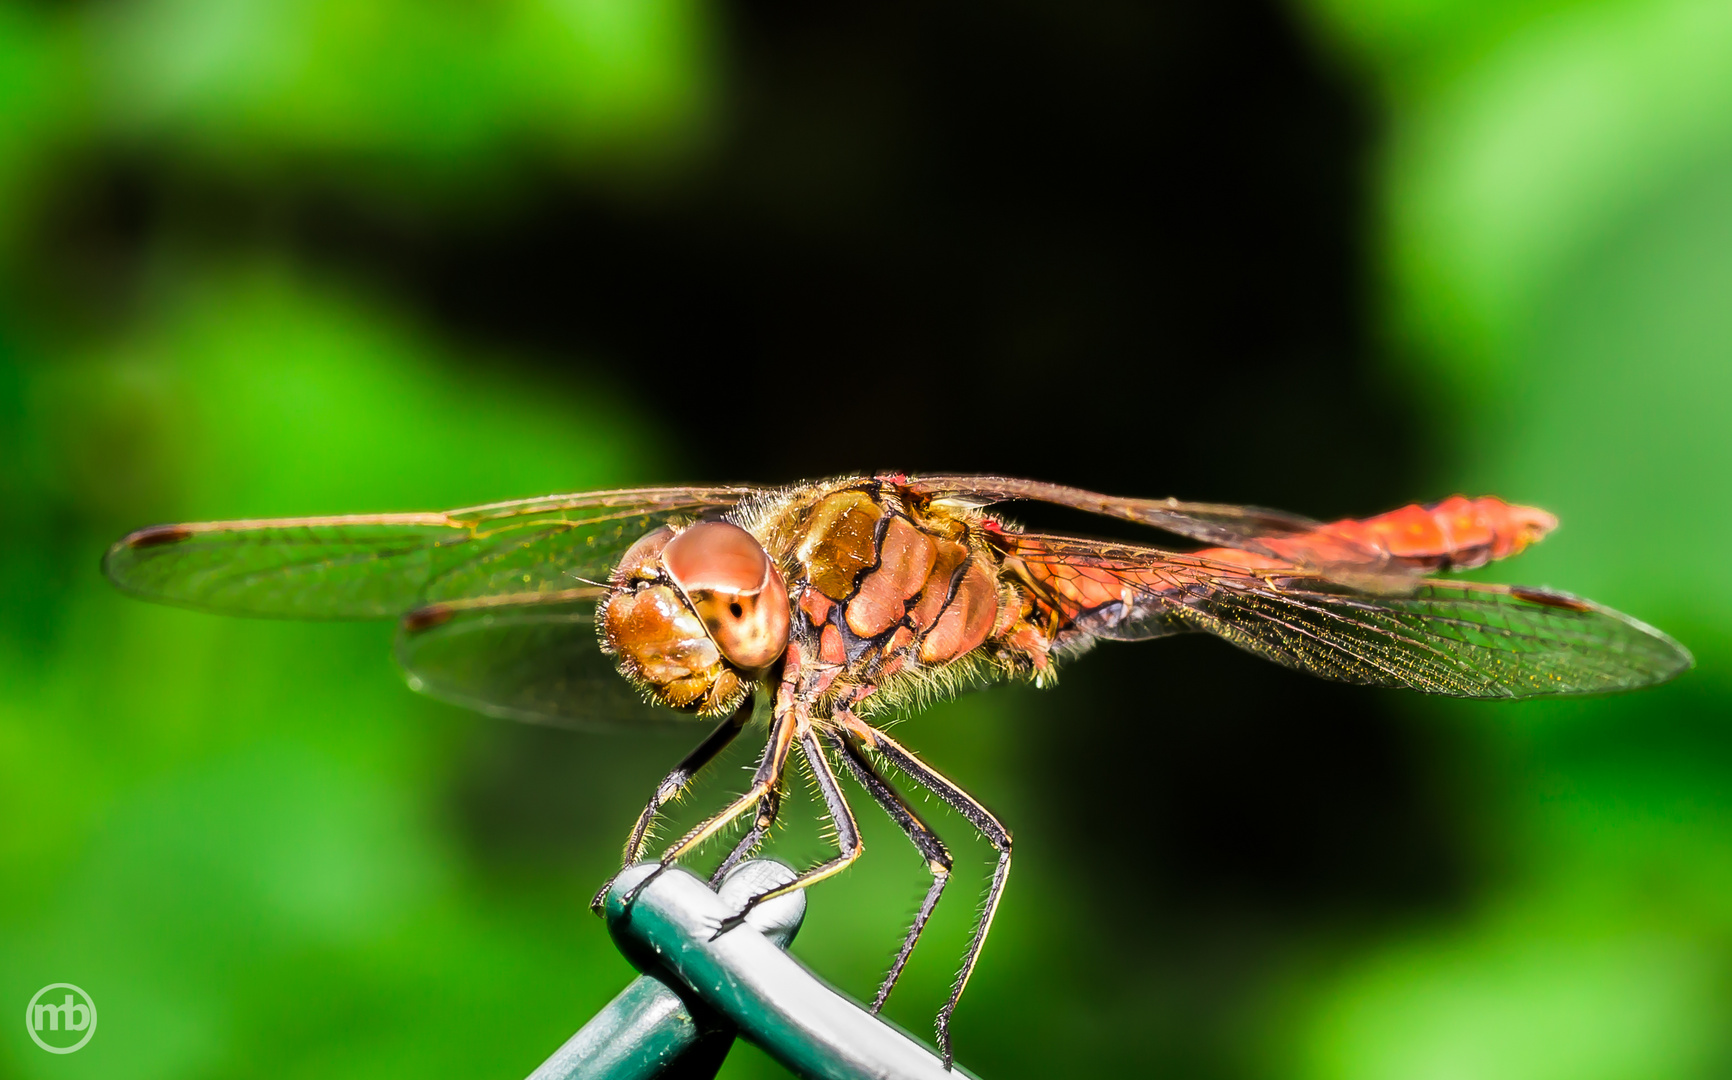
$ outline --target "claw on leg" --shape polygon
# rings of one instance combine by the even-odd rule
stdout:
[[[748,907],[722,920],[715,931],[709,940],[714,941],[730,931],[745,923],[750,907]]]

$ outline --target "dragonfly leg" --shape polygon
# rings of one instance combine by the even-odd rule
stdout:
[[[951,1017],[974,969],[1004,889],[1010,865],[1012,844],[1010,834],[990,812],[953,782],[923,763],[913,754],[879,730],[857,721],[850,727],[867,746],[878,751],[889,763],[912,781],[936,795],[964,816],[997,850],[999,855],[985,904],[973,932],[963,961],[946,1004],[941,1008],[936,1021],[938,1041],[947,1069],[953,1061],[949,1027]]]
[[[771,790],[779,787],[797,724],[798,714],[788,710],[774,719],[770,739],[752,783],[748,790],[727,807],[693,829],[663,853],[661,862],[668,863],[675,861],[749,810]]]
[[[664,778],[638,818],[625,845],[621,867],[628,867],[638,861],[652,825],[661,807],[677,798],[694,777],[731,743],[750,719],[753,709],[753,697],[749,694],[743,703],[725,719]],[[617,876],[617,872],[597,893],[591,904],[592,910],[600,912],[608,892]]]
[[[750,897],[735,914],[724,920],[715,932],[717,937],[739,925],[757,905],[771,899],[806,887],[835,874],[856,860],[863,850],[857,824],[814,731],[809,729],[800,739],[801,747],[836,829],[837,855],[807,870],[788,883]]]
[[[779,814],[783,788],[779,784],[766,791],[759,801],[757,813],[752,826],[714,872],[710,880],[712,888],[716,887],[738,863],[753,853],[769,833]]]
[[[941,840],[852,741],[836,732],[832,737],[840,759],[858,781],[907,835],[926,860],[933,881],[908,931],[897,955],[875,996],[870,1010],[875,1013],[880,1011],[898,980],[946,885],[953,866],[953,860]]]

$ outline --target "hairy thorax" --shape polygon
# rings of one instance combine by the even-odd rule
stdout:
[[[912,500],[892,479],[821,484],[785,492],[740,512],[739,519],[783,569],[793,607],[789,656],[816,672],[827,685],[822,705],[863,713],[889,705],[944,695],[976,680],[1032,673],[1046,663],[1025,619],[1031,611],[1022,591],[1005,580],[1003,561],[989,540],[1004,525],[979,511]]]

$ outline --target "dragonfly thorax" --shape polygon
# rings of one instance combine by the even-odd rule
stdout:
[[[752,534],[727,522],[703,522],[677,530],[667,525],[643,536],[629,549],[614,572],[609,596],[602,602],[599,618],[604,649],[616,657],[621,674],[643,687],[660,703],[709,715],[733,710],[750,686],[781,658],[787,646],[789,615],[787,592],[777,569]]]

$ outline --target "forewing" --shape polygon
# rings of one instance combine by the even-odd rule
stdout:
[[[415,610],[400,620],[396,654],[412,688],[442,700],[506,718],[584,729],[678,722],[682,714],[647,704],[599,648],[595,614],[604,589],[581,587],[557,593],[533,593],[433,604]]]
[[[1144,499],[1115,497],[1061,485],[1009,477],[944,475],[911,479],[906,486],[911,492],[955,505],[981,507],[1007,501],[1037,501],[1144,524],[1206,544],[1237,548],[1271,556],[1278,554],[1262,544],[1261,540],[1305,536],[1321,528],[1321,523],[1298,515],[1257,507],[1187,502],[1174,499]],[[1366,553],[1381,558],[1381,553]]]
[[[553,496],[441,512],[195,523],[142,529],[113,544],[104,559],[104,571],[121,590],[148,599],[223,613],[288,618],[361,619],[395,617],[422,603],[561,591],[605,578],[617,558],[638,536],[671,519],[725,510],[756,489],[728,488],[652,488]]]
[[[1521,587],[1426,580],[1413,581],[1402,594],[1366,591],[1316,573],[1291,568],[1251,569],[1158,550],[1056,537],[1018,537],[1017,555],[1055,592],[1101,602],[1074,609],[1075,630],[1101,638],[1144,638],[1185,630],[1206,631],[1275,662],[1334,680],[1462,697],[1509,698],[1622,690],[1663,682],[1691,667],[1690,652],[1663,633],[1621,613],[1563,594]]]

